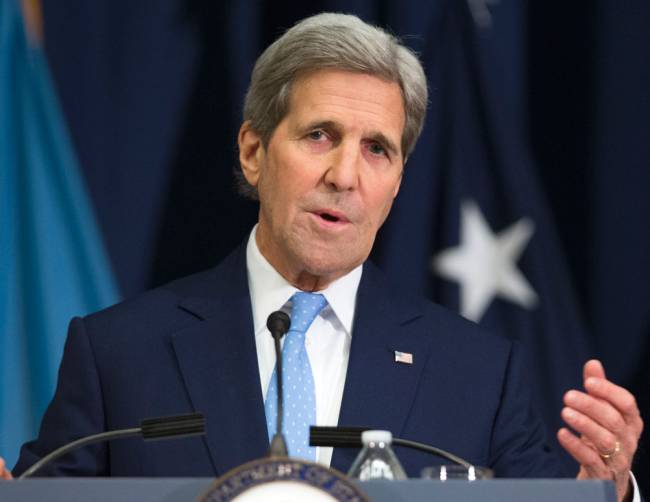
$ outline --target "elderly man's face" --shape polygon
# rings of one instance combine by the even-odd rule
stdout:
[[[363,262],[369,254],[377,232],[387,216],[400,185],[403,166],[401,139],[404,123],[403,102],[399,86],[369,75],[333,70],[321,70],[301,79],[293,84],[289,112],[275,130],[266,149],[261,145],[259,136],[245,123],[239,133],[240,159],[246,178],[259,190],[260,208],[257,242],[263,255],[292,284],[304,290],[322,289]]]

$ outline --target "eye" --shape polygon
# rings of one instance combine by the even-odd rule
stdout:
[[[381,155],[387,156],[387,152],[385,148],[380,144],[375,142],[371,143],[370,143],[368,148],[370,152],[374,155],[382,156]]]
[[[321,141],[325,139],[326,139],[326,137],[325,133],[321,130],[315,130],[309,133],[308,132],[308,137],[313,140],[316,141]]]

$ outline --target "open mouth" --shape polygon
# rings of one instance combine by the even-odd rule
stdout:
[[[335,216],[328,213],[319,213],[319,216],[323,219],[330,222],[338,222],[339,220],[339,218]]]
[[[316,211],[315,213],[319,218],[325,222],[330,223],[338,224],[349,223],[349,220],[341,213],[334,211],[322,210],[320,211]]]

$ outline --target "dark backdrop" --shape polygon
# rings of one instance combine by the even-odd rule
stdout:
[[[246,236],[256,218],[256,205],[235,195],[231,170],[236,166],[235,140],[241,114],[241,103],[253,62],[265,46],[298,19],[323,10],[354,12],[369,21],[390,27],[435,66],[439,59],[427,57],[436,34],[445,26],[450,2],[440,0],[423,5],[415,0],[319,1],[187,1],[69,0],[65,2],[44,2],[47,53],[100,225],[124,297],[174,278],[213,265]],[[650,3],[640,0],[629,2],[599,0],[588,4],[569,2],[503,2],[477,0],[467,1],[475,22],[485,21],[495,53],[489,69],[500,76],[503,111],[515,122],[533,159],[537,177],[550,204],[581,311],[599,356],[604,359],[611,375],[635,391],[647,420],[650,415],[648,367],[650,331],[650,198],[646,195],[650,186]],[[650,471],[647,439],[638,456],[638,471],[647,494],[650,488],[642,473]],[[376,250],[380,262],[383,246],[381,239]]]

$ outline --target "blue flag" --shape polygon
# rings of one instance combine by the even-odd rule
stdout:
[[[0,0],[0,383],[0,454],[13,466],[21,443],[35,436],[43,411],[53,394],[68,321],[73,316],[91,312],[116,301],[117,291],[95,222],[48,72],[47,64],[40,49],[31,45],[27,38],[18,1]]]
[[[561,424],[562,395],[568,389],[582,387],[582,366],[592,352],[581,318],[552,218],[536,175],[514,104],[520,92],[505,93],[511,83],[501,74],[492,27],[493,21],[489,9],[478,12],[467,2],[451,1],[444,14],[435,18],[438,24],[425,32],[429,34],[422,50],[431,90],[431,103],[423,136],[406,168],[401,192],[385,228],[376,258],[400,281],[495,332],[522,343],[529,364],[536,405],[547,423],[550,442],[556,443],[555,434]],[[577,465],[565,455],[567,476],[577,472]]]

